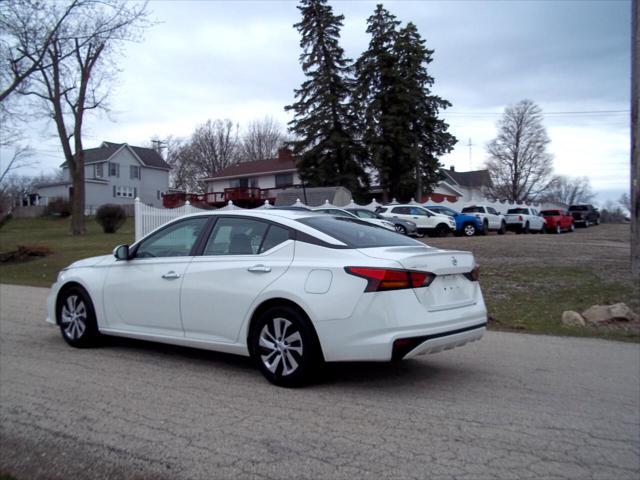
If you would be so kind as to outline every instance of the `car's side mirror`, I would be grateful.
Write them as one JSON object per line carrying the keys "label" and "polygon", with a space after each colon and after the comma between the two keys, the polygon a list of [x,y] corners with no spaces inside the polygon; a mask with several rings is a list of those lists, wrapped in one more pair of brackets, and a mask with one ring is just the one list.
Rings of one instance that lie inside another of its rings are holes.
{"label": "car's side mirror", "polygon": [[113,250],[113,254],[116,259],[119,260],[130,260],[129,247],[128,245],[119,245]]}

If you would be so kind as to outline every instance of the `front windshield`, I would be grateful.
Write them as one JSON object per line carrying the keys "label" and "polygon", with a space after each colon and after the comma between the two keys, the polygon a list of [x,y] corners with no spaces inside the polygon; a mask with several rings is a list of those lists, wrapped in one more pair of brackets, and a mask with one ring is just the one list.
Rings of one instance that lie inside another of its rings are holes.
{"label": "front windshield", "polygon": [[514,208],[508,210],[507,214],[529,214],[528,209],[524,208]]}

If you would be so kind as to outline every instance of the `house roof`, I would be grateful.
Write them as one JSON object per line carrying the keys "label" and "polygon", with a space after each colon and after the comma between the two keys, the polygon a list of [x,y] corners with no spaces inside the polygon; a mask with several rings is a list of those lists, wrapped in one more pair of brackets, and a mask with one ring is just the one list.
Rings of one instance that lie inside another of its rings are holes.
{"label": "house roof", "polygon": [[229,178],[239,178],[274,173],[285,173],[297,171],[296,162],[291,152],[285,149],[281,149],[278,153],[278,157],[270,159],[238,163],[231,165],[211,176],[204,179],[205,181],[226,179]]}
{"label": "house roof", "polygon": [[95,163],[108,160],[110,158],[125,145],[139,158],[143,165],[148,167],[169,170],[171,169],[170,165],[164,161],[160,155],[155,150],[148,148],[133,146],[123,143],[115,143],[104,141],[99,148],[84,149],[84,160],[85,164]]}
{"label": "house roof", "polygon": [[492,184],[491,178],[488,170],[479,170],[463,172],[459,172],[450,169],[443,172],[456,184],[465,187],[478,187],[491,186]]}

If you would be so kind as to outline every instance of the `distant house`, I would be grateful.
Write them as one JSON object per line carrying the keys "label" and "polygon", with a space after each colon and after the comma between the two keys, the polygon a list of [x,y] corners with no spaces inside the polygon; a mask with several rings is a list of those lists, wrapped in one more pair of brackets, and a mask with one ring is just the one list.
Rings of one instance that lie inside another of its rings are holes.
{"label": "distant house", "polygon": [[442,171],[445,177],[440,183],[435,191],[441,191],[446,194],[447,191],[451,191],[459,199],[468,202],[477,202],[486,201],[487,189],[493,185],[488,169],[462,172],[455,171],[455,167],[451,166],[449,170]]}
{"label": "distant house", "polygon": [[299,189],[302,183],[297,171],[295,159],[291,151],[285,147],[279,150],[276,158],[249,162],[236,163],[203,180],[206,185],[206,202],[212,205],[218,205],[231,201],[239,205],[248,207],[257,206],[267,200],[274,203],[278,193],[286,189]]}
{"label": "distant house", "polygon": [[[169,189],[169,173],[170,167],[155,150],[121,143],[104,142],[97,148],[84,150],[85,176],[85,202],[86,210],[91,212],[104,203],[132,204],[138,196],[144,204],[162,206],[162,195]],[[45,205],[54,198],[70,199],[73,194],[73,190],[68,167],[66,163],[62,165],[63,173],[63,181],[38,185],[39,204]]]}

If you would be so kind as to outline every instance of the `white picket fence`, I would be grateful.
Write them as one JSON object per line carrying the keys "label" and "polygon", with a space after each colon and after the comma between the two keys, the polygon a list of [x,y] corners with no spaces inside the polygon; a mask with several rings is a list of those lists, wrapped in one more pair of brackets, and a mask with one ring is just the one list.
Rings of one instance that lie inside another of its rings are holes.
{"label": "white picket fence", "polygon": [[189,214],[205,211],[205,210],[194,207],[188,203],[180,207],[171,209],[153,207],[145,204],[136,197],[134,210],[135,216],[135,240],[137,241],[153,230],[176,218]]}
{"label": "white picket fence", "polygon": [[[135,240],[137,241],[155,229],[176,218],[189,214],[206,211],[206,210],[194,207],[188,202],[183,206],[171,209],[154,207],[144,204],[136,197],[135,204]],[[505,213],[509,208],[533,206],[539,209],[551,208],[564,208],[555,204],[518,204],[507,202],[484,200],[477,203],[493,207],[500,213]],[[474,203],[469,201],[450,202],[446,200],[439,202],[431,201],[421,204],[412,199],[408,204],[423,205],[427,207],[435,205],[446,206],[459,211],[465,206]],[[365,208],[375,211],[377,207],[383,205],[374,200],[366,205],[360,205],[352,201],[346,205],[331,205],[327,199],[324,206],[328,207],[353,208]],[[220,210],[241,209],[230,201]],[[298,198],[292,206],[307,206]],[[260,208],[273,208],[267,200]],[[398,204],[394,198],[388,205]]]}

